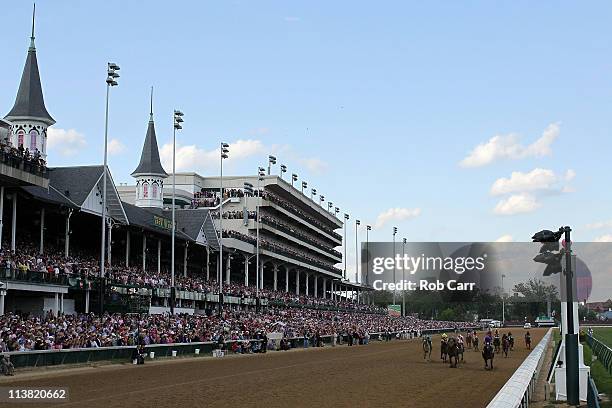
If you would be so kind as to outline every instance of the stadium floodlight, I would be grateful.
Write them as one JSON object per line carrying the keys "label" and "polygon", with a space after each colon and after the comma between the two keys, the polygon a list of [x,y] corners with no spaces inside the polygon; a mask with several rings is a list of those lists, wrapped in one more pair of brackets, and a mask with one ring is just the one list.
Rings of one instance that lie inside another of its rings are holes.
{"label": "stadium floodlight", "polygon": [[176,169],[175,165],[176,161],[176,131],[182,129],[183,118],[184,114],[179,110],[174,110],[173,115],[173,148],[172,171],[172,225],[171,248],[171,283],[170,306],[170,312],[172,316],[174,313],[176,299],[175,276],[175,237],[176,233],[175,210],[176,202],[175,204],[176,196]]}
{"label": "stadium floodlight", "polygon": [[283,173],[286,173],[287,172],[287,168],[286,165],[282,164],[280,166],[280,172],[281,170],[280,176],[282,180],[283,177]]}
{"label": "stadium floodlight", "polygon": [[333,202],[329,201],[331,202],[328,202],[328,211],[331,212],[333,206]]}
{"label": "stadium floodlight", "polygon": [[335,210],[334,211],[336,215],[337,217],[337,215],[340,211],[339,207],[335,207]]}
{"label": "stadium floodlight", "polygon": [[271,173],[271,166],[276,164],[277,162],[277,160],[275,156],[269,155],[268,160],[268,170],[267,174],[270,175]]}
{"label": "stadium floodlight", "polygon": [[294,182],[298,180],[298,175],[295,173],[292,174],[292,179],[291,184],[293,188]]}
{"label": "stadium floodlight", "polygon": [[263,181],[265,176],[265,169],[261,167],[258,167],[257,203],[256,210],[256,310],[259,311],[260,300],[259,299],[259,288],[263,289],[263,273],[260,269],[259,257],[260,251],[260,234],[259,230],[260,218],[260,203],[262,195],[260,189],[261,181]]}
{"label": "stadium floodlight", "polygon": [[301,186],[301,193],[304,194],[304,189],[308,188],[307,187],[307,183],[306,181],[302,181]]}
{"label": "stadium floodlight", "polygon": [[120,70],[119,66],[115,63],[107,63],[107,72],[106,85],[107,83],[106,96],[105,123],[104,143],[103,180],[101,230],[101,246],[100,269],[100,296],[99,311],[101,316],[103,314],[104,304],[104,291],[105,263],[106,239],[107,217],[107,198],[108,158],[108,129],[109,107],[109,102],[110,88],[118,85],[117,79],[119,78],[119,74],[115,72]]}
{"label": "stadium floodlight", "polygon": [[345,221],[343,227],[344,231],[343,244],[343,251],[344,265],[343,278],[347,280],[347,260],[346,239],[346,226],[347,222],[349,219],[349,214],[345,213],[344,215],[344,219]]}
{"label": "stadium floodlight", "polygon": [[[565,318],[561,320],[566,322],[566,332],[564,342],[566,357],[565,355],[566,378],[565,378],[567,401],[569,405],[579,405],[579,399],[578,336],[574,321],[574,307],[573,290],[576,284],[576,274],[572,269],[571,230],[570,226],[560,227],[557,231],[545,230],[539,231],[532,236],[532,241],[542,244],[539,253],[534,257],[534,261],[547,265],[544,271],[544,277],[561,272],[561,280],[565,274],[565,283],[566,307]],[[559,250],[559,241],[564,234],[564,248]],[[562,260],[565,256],[565,271],[563,271]]]}
{"label": "stadium floodlight", "polygon": [[359,270],[358,266],[359,266],[358,258],[359,254],[358,247],[358,228],[360,225],[360,220],[356,218],[355,223],[355,283],[359,283]]}
{"label": "stadium floodlight", "polygon": [[370,225],[366,225],[366,283],[369,283],[368,278],[369,280],[369,230],[370,232],[372,228]]}
{"label": "stadium floodlight", "polygon": [[325,200],[325,196],[323,195],[319,195],[319,202],[321,207],[323,202]]}
{"label": "stadium floodlight", "polygon": [[[398,228],[394,226],[393,229],[393,258],[397,257],[396,256],[396,235],[398,231]],[[396,283],[396,265],[394,262],[393,277],[393,282]],[[393,303],[395,306],[396,302],[396,290],[394,290],[393,293]]]}
{"label": "stadium floodlight", "polygon": [[311,190],[311,200],[313,200],[313,197],[317,195],[317,190],[313,188]]}
{"label": "stadium floodlight", "polygon": [[249,195],[253,196],[253,184],[252,184],[248,182],[244,182],[244,186],[243,188],[244,192],[249,194]]}
{"label": "stadium floodlight", "polygon": [[219,313],[221,313],[223,304],[223,259],[223,206],[224,195],[223,191],[223,160],[229,158],[229,144],[221,141],[220,146],[220,184],[219,191],[220,195],[219,212],[219,233],[220,237],[219,242],[219,268],[218,272],[219,290],[219,301],[218,303]]}

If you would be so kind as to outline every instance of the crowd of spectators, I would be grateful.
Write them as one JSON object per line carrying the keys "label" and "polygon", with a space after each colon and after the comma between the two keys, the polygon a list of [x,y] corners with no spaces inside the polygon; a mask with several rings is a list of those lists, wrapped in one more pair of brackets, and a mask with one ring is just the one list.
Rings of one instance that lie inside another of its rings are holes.
{"label": "crowd of spectators", "polygon": [[23,163],[29,166],[32,171],[39,172],[44,172],[46,166],[46,162],[42,157],[40,152],[37,148],[33,152],[21,145],[17,149],[12,145],[9,140],[5,139],[5,140],[0,141],[0,150],[2,157],[2,162],[11,166],[12,167],[19,167]]}
{"label": "crowd of spectators", "polygon": [[280,333],[287,338],[309,338],[315,335],[342,335],[356,333],[364,334],[406,331],[416,333],[428,329],[464,329],[474,326],[470,323],[421,320],[414,316],[396,317],[385,315],[309,310],[311,309],[269,308],[262,312],[226,309],[219,313],[192,315],[108,314],[99,317],[93,314],[59,315],[48,314],[44,317],[22,316],[9,313],[0,317],[0,352],[104,347],[198,342],[203,341],[222,341],[252,339],[259,333]]}

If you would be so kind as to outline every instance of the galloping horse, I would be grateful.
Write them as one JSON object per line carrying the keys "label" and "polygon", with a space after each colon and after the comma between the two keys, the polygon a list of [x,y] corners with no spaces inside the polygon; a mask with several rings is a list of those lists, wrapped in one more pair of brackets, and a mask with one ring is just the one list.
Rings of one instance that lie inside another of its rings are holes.
{"label": "galloping horse", "polygon": [[442,359],[444,363],[446,363],[448,354],[448,340],[444,338],[442,338],[441,343],[441,359]]}
{"label": "galloping horse", "polygon": [[529,332],[528,331],[525,335],[525,342],[526,348],[530,350],[531,348],[531,336]]}
{"label": "galloping horse", "polygon": [[423,346],[424,355],[424,359],[426,359],[431,362],[431,358],[432,346],[431,339],[426,336],[427,337],[423,337],[422,348]]}
{"label": "galloping horse", "polygon": [[506,359],[508,356],[508,352],[510,348],[510,342],[508,337],[505,333],[502,337],[502,351]]}
{"label": "galloping horse", "polygon": [[483,348],[482,355],[485,362],[485,370],[489,368],[488,360],[489,361],[490,359],[490,367],[491,371],[493,369],[494,349],[491,343],[490,343],[486,342]]}
{"label": "galloping horse", "polygon": [[459,348],[457,340],[453,337],[448,338],[447,347],[447,351],[449,359],[450,367],[452,368],[456,368],[457,366],[458,360]]}
{"label": "galloping horse", "polygon": [[494,350],[496,353],[500,351],[500,347],[501,343],[500,340],[499,335],[497,335],[493,338],[493,342]]}
{"label": "galloping horse", "polygon": [[479,351],[479,340],[477,336],[474,336],[473,341],[473,347],[474,351]]}

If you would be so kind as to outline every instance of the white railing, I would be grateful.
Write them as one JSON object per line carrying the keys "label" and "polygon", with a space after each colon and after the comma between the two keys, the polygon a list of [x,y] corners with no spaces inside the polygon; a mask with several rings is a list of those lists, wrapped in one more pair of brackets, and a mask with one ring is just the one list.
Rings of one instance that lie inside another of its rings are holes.
{"label": "white railing", "polygon": [[509,408],[528,407],[529,402],[533,393],[539,372],[551,337],[552,328],[547,333],[496,395],[488,405],[487,408]]}

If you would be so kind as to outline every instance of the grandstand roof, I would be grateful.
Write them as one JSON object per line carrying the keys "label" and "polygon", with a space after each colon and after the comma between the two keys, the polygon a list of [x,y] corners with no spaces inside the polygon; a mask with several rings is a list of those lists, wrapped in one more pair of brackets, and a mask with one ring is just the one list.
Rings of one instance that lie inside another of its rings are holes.
{"label": "grandstand roof", "polygon": [[177,225],[177,229],[183,232],[195,241],[200,233],[206,217],[208,214],[208,210],[196,209],[187,209],[183,210],[176,210],[175,214]]}
{"label": "grandstand roof", "polygon": [[28,195],[37,200],[57,205],[62,205],[75,208],[80,207],[51,186],[47,189],[37,186],[24,186],[20,188]]}
{"label": "grandstand roof", "polygon": [[[137,226],[149,231],[165,235],[170,236],[172,232],[171,227],[171,216],[169,216],[170,211],[166,211],[156,208],[143,208],[124,202],[122,202],[129,224],[133,226]],[[185,233],[179,228],[177,228],[176,233],[177,238],[188,241],[192,241],[191,237]],[[177,216],[177,226],[180,225]]]}

